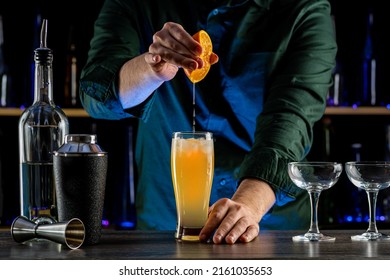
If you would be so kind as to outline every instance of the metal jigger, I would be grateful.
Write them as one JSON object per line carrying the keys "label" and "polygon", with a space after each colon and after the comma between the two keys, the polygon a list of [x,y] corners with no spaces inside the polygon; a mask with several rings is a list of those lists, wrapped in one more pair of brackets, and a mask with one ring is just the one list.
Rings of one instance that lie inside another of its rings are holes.
{"label": "metal jigger", "polygon": [[20,243],[36,238],[42,238],[59,243],[66,245],[69,249],[76,249],[80,247],[83,243],[85,238],[85,228],[83,223],[80,219],[74,218],[70,220],[65,222],[61,222],[50,224],[37,224],[31,221],[23,216],[18,216],[13,222],[11,226],[11,233],[13,238],[16,242]]}

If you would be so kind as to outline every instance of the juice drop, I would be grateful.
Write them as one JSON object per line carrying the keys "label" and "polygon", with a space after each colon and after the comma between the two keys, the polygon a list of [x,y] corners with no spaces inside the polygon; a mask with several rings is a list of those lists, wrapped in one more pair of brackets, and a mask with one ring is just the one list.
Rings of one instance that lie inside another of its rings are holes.
{"label": "juice drop", "polygon": [[195,123],[196,125],[195,119],[196,115],[195,108],[196,103],[195,98],[195,83],[193,83],[193,120],[192,124],[193,128],[193,132],[195,132]]}

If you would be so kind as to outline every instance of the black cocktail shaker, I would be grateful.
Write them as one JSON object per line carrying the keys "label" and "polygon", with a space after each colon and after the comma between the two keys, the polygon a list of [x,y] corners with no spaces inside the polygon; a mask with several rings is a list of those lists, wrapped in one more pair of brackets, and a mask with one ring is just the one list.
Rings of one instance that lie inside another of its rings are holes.
{"label": "black cocktail shaker", "polygon": [[74,218],[78,218],[84,223],[86,231],[85,244],[90,245],[98,243],[101,235],[102,218],[104,202],[108,160],[107,153],[101,149],[97,143],[97,136],[86,134],[68,134],[65,138],[65,142],[58,150],[54,152],[53,160],[54,174],[57,198],[59,221],[65,221]]}

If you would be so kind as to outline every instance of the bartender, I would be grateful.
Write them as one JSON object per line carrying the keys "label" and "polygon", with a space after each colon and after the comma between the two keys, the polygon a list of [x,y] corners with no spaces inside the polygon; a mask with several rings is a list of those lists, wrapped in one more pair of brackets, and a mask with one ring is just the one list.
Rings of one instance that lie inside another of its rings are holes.
{"label": "bartender", "polygon": [[94,118],[111,119],[135,118],[139,119],[135,149],[137,180],[136,207],[138,229],[174,230],[176,225],[176,209],[170,169],[170,154],[171,136],[174,131],[191,131],[193,120],[193,84],[187,77],[182,68],[192,70],[203,67],[200,57],[201,45],[190,36],[203,29],[211,36],[214,52],[219,56],[219,62],[213,65],[206,77],[195,85],[196,130],[211,131],[215,138],[215,174],[212,188],[209,218],[200,235],[203,242],[211,238],[216,243],[249,242],[259,235],[259,229],[304,229],[309,224],[310,208],[306,192],[296,187],[288,178],[287,162],[304,160],[313,142],[313,124],[323,116],[337,49],[330,12],[330,3],[325,0],[114,0],[106,0],[96,21],[87,62],[81,74],[80,87],[81,101],[87,112]]}

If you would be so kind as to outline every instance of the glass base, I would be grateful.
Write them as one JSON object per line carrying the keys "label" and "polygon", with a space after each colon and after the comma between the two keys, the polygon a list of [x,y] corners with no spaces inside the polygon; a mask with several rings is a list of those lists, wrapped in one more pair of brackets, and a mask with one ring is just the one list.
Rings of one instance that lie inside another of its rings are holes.
{"label": "glass base", "polygon": [[301,242],[318,241],[335,241],[336,238],[334,237],[325,235],[321,233],[307,233],[305,234],[292,237],[293,241]]}
{"label": "glass base", "polygon": [[351,236],[351,240],[358,241],[390,241],[390,236],[379,232],[365,232],[365,233],[358,235]]}
{"label": "glass base", "polygon": [[198,242],[200,241],[199,236],[200,232],[202,228],[188,228],[180,226],[177,230],[175,234],[175,237],[177,241],[181,241]]}

